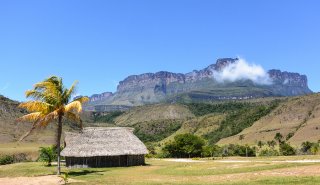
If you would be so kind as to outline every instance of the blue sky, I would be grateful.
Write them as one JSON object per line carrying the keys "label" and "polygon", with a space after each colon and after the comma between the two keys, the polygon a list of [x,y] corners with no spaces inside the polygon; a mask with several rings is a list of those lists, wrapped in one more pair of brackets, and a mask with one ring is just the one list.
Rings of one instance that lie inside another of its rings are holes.
{"label": "blue sky", "polygon": [[320,1],[314,0],[303,1],[293,0],[267,0],[263,1],[247,0],[147,0],[113,0],[90,1],[72,0],[65,1],[51,0],[28,1],[0,0],[0,94],[16,100],[24,100],[24,91],[31,88],[33,84],[51,75],[57,75],[63,77],[68,86],[75,80],[79,80],[78,94],[87,95],[109,91],[115,91],[118,82],[129,75],[164,70],[184,73],[196,69],[201,69],[215,62],[216,58],[241,56],[251,63],[259,64],[268,70],[274,68],[306,74],[309,79],[309,86],[314,91],[320,91],[319,61],[320,47]]}

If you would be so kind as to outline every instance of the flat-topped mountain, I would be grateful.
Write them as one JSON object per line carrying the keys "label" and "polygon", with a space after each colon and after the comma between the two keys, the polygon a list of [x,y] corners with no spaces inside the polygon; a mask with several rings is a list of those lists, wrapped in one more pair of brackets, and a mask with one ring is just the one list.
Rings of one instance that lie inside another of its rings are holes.
{"label": "flat-topped mountain", "polygon": [[169,102],[184,101],[210,101],[232,99],[246,99],[275,96],[295,96],[313,93],[308,87],[307,76],[298,73],[284,72],[273,69],[266,72],[256,66],[254,70],[240,71],[247,66],[242,66],[241,59],[235,58],[223,58],[217,60],[215,64],[210,65],[202,70],[195,70],[186,74],[163,71],[155,73],[148,73],[137,75],[132,75],[119,82],[116,93],[108,92],[91,96],[91,100],[87,107],[92,108],[97,105],[102,106],[107,106],[112,109],[116,106],[134,106],[165,101]]}

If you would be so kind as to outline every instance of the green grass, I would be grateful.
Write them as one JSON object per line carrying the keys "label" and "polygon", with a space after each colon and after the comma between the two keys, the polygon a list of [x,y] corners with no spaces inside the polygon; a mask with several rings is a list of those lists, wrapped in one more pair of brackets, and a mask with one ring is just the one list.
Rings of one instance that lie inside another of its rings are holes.
{"label": "green grass", "polygon": [[[231,185],[240,185],[244,184],[251,185],[269,184],[273,185],[280,184],[288,185],[301,184],[320,184],[320,176],[280,176],[254,175],[257,173],[283,169],[294,170],[300,167],[315,167],[319,168],[320,164],[274,163],[273,160],[295,160],[307,158],[312,159],[319,159],[319,156],[300,156],[287,158],[283,157],[261,158],[230,158],[237,160],[252,160],[249,162],[235,163],[221,163],[216,160],[207,160],[203,163],[183,163],[161,160],[147,160],[148,165],[144,166],[113,168],[99,168],[77,169],[68,169],[64,167],[62,169],[63,172],[68,172],[69,178],[79,181],[71,184],[78,184],[82,185],[89,184],[118,184],[141,185],[151,185],[174,184],[179,185],[183,184],[196,185],[204,184]],[[19,177],[24,176],[29,177],[49,175],[54,175],[56,172],[56,166],[46,167],[41,163],[37,162],[29,162],[0,166],[0,178],[5,177]]]}

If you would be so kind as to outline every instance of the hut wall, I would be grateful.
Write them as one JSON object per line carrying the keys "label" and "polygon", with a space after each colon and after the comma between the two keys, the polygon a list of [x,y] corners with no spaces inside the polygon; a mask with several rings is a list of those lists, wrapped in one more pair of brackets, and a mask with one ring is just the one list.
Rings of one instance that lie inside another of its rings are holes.
{"label": "hut wall", "polygon": [[65,157],[66,159],[66,166],[70,168],[87,168],[106,167],[120,167],[133,166],[144,165],[145,163],[145,159],[144,155],[123,155],[121,156],[107,156],[87,157]]}

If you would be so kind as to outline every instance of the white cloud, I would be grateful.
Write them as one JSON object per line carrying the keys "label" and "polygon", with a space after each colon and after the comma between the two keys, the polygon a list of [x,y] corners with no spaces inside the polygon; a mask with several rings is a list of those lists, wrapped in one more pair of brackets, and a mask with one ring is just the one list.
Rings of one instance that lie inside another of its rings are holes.
{"label": "white cloud", "polygon": [[222,71],[218,71],[214,73],[214,77],[217,81],[221,83],[228,82],[233,82],[241,80],[250,80],[257,84],[264,85],[268,85],[272,84],[272,81],[267,72],[260,65],[252,64],[251,64],[240,58],[239,60],[234,63],[230,64],[224,68],[223,67]]}

